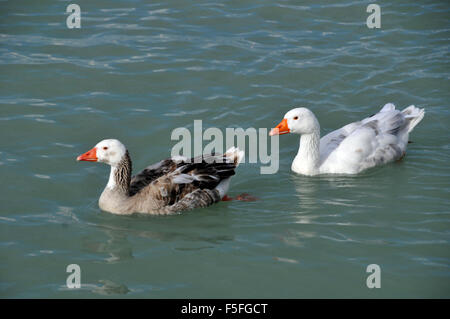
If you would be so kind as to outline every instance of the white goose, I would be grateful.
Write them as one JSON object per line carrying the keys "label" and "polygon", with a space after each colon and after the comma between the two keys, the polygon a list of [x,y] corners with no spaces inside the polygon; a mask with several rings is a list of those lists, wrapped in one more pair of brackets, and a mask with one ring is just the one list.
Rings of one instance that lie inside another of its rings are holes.
{"label": "white goose", "polygon": [[235,169],[245,154],[237,148],[231,148],[224,154],[218,155],[210,154],[190,159],[180,156],[167,159],[146,168],[132,178],[132,165],[128,151],[122,143],[115,139],[108,139],[100,142],[93,148],[87,152],[77,157],[77,161],[87,161],[102,162],[111,166],[109,180],[99,199],[99,205],[102,210],[116,214],[146,213],[151,214],[168,214],[200,207],[205,207],[218,202],[222,199],[229,200],[226,196],[231,178],[235,173]]}
{"label": "white goose", "polygon": [[301,135],[299,149],[291,167],[294,172],[305,175],[330,174],[355,174],[372,167],[400,159],[405,155],[409,134],[424,116],[425,111],[412,105],[401,111],[397,110],[392,103],[388,103],[377,113],[360,121],[351,123],[320,138],[320,126],[314,114],[308,108],[296,108],[287,112],[280,124],[270,131],[270,136],[290,133],[296,133]]}

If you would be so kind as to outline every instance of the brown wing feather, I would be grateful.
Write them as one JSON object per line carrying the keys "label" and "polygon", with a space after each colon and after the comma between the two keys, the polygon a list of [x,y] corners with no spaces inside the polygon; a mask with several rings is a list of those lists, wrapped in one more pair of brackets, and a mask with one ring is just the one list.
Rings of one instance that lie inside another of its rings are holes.
{"label": "brown wing feather", "polygon": [[[223,180],[235,175],[235,169],[238,163],[233,158],[231,159],[225,155],[218,155],[210,154],[199,157],[192,158],[188,161],[168,159],[154,165],[148,167],[132,179],[132,183],[130,189],[132,195],[150,192],[155,199],[163,206],[171,206],[177,203],[183,199],[188,195],[195,192],[196,195],[200,196],[198,200],[192,200],[192,195],[189,196],[191,205],[210,204],[220,200],[218,193],[214,188]],[[186,200],[181,205],[187,205],[188,200]],[[208,192],[202,192],[208,190]]]}
{"label": "brown wing feather", "polygon": [[170,159],[166,159],[150,166],[149,166],[136,175],[132,177],[130,184],[130,196],[134,195],[154,181],[160,177],[172,172],[178,168],[176,161]]}

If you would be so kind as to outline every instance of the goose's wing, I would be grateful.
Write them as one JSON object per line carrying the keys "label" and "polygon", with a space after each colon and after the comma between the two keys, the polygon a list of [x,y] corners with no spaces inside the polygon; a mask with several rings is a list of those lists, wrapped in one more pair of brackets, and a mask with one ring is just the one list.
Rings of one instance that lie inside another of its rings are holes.
{"label": "goose's wing", "polygon": [[325,162],[328,157],[333,151],[337,149],[342,142],[351,134],[361,126],[361,121],[357,122],[351,123],[341,128],[331,132],[321,138],[320,143],[320,161]]}
{"label": "goose's wing", "polygon": [[405,150],[407,140],[408,124],[403,113],[395,109],[394,104],[386,104],[381,111],[359,122],[353,123],[339,130],[339,137],[342,135],[341,139],[333,145],[333,140],[334,136],[325,141],[329,147],[327,155],[322,163],[324,170],[331,172],[341,172],[356,173],[364,169],[380,164],[389,162],[402,156]]}
{"label": "goose's wing", "polygon": [[[381,113],[387,112],[395,110],[395,106],[391,103],[388,103],[377,113],[370,116],[366,118],[361,121],[358,121],[348,124],[341,128],[331,132],[321,138],[320,143],[320,155],[322,163],[326,161],[329,155],[339,147],[343,141],[356,131],[368,123],[375,120],[379,120],[383,117]],[[381,121],[376,125],[384,125]]]}
{"label": "goose's wing", "polygon": [[136,175],[132,177],[130,184],[130,195],[132,196],[139,192],[140,190],[148,185],[160,177],[172,172],[177,169],[179,164],[183,162],[184,158],[169,158],[149,166],[144,169]]}
{"label": "goose's wing", "polygon": [[[234,149],[224,154],[216,155],[213,154],[205,155],[188,160],[184,158],[177,158],[175,164],[171,164],[168,172],[153,180],[145,186],[140,188],[136,195],[145,197],[150,196],[160,203],[164,207],[170,207],[169,210],[178,211],[198,207],[204,207],[221,200],[220,193],[217,188],[221,182],[226,180],[235,174],[235,169],[243,155],[238,149]],[[174,165],[177,168],[173,169]]]}

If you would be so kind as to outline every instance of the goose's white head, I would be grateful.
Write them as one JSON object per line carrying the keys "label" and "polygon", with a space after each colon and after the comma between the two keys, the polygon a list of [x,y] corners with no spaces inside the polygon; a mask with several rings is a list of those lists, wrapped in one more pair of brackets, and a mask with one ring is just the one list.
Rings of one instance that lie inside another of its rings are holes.
{"label": "goose's white head", "polygon": [[308,109],[303,107],[293,109],[286,113],[283,119],[276,127],[271,130],[269,134],[270,136],[277,135],[281,135],[289,133],[304,134],[310,134],[315,132],[320,129],[319,124],[314,114]]}
{"label": "goose's white head", "polygon": [[120,163],[123,157],[126,153],[126,149],[124,145],[119,141],[115,139],[105,139],[100,142],[93,148],[87,152],[77,157],[77,161],[85,161],[102,162],[110,165],[115,166]]}

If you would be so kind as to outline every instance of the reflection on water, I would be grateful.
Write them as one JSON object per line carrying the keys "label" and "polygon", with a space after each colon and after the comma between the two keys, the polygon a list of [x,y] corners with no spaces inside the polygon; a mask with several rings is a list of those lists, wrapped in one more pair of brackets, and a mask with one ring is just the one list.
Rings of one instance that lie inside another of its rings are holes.
{"label": "reflection on water", "polygon": [[319,180],[315,177],[304,176],[293,173],[291,175],[291,180],[293,181],[299,205],[302,211],[310,212],[317,207],[320,196],[319,192],[320,190],[320,185]]}
{"label": "reflection on water", "polygon": [[113,282],[114,281],[107,280],[101,279],[103,280],[99,280],[100,285],[95,287],[92,291],[93,292],[102,295],[126,294],[130,291],[126,285]]}
{"label": "reflection on water", "polygon": [[126,285],[114,282],[110,280],[104,279],[100,279],[97,284],[86,284],[82,283],[80,288],[74,289],[69,288],[65,285],[59,286],[58,290],[66,292],[76,293],[82,291],[80,292],[87,291],[95,294],[102,295],[123,295],[128,293],[131,291]]}
{"label": "reflection on water", "polygon": [[107,229],[103,229],[104,233],[108,239],[104,242],[100,242],[96,239],[84,238],[82,244],[83,249],[88,252],[95,253],[100,253],[110,255],[104,260],[108,263],[117,263],[117,262],[129,260],[133,258],[132,247],[123,231],[116,231]]}
{"label": "reflection on water", "polygon": [[[183,218],[182,215],[166,216],[148,216],[136,214],[131,216],[117,216],[98,211],[87,217],[90,220],[86,223],[92,227],[101,231],[104,236],[88,237],[83,238],[82,245],[84,251],[94,253],[107,254],[109,257],[102,259],[108,263],[115,263],[127,261],[136,258],[133,253],[132,247],[129,238],[139,238],[147,240],[149,248],[160,243],[173,244],[173,249],[184,251],[191,251],[207,249],[212,249],[220,245],[223,245],[234,240],[234,236],[224,233],[222,228],[227,226],[227,222],[232,220],[230,216],[206,216],[200,221],[186,216],[186,227],[180,229],[178,224],[174,225],[173,229],[170,228],[171,223],[176,221],[176,218]],[[199,210],[186,213],[196,215]],[[219,231],[217,232],[213,231],[216,227]],[[99,241],[103,237],[107,239]],[[228,223],[228,228],[232,225]],[[162,227],[162,231],[157,229]],[[205,231],[206,226],[209,230]]]}
{"label": "reflection on water", "polygon": [[377,178],[382,172],[382,167],[357,175],[334,175],[304,176],[292,173],[293,176],[291,178],[295,187],[297,197],[299,202],[299,206],[302,211],[310,212],[315,210],[322,204],[352,207],[369,207],[368,202],[362,203],[358,197],[362,190],[368,189],[368,183],[374,183],[374,187],[378,190],[381,186]]}

